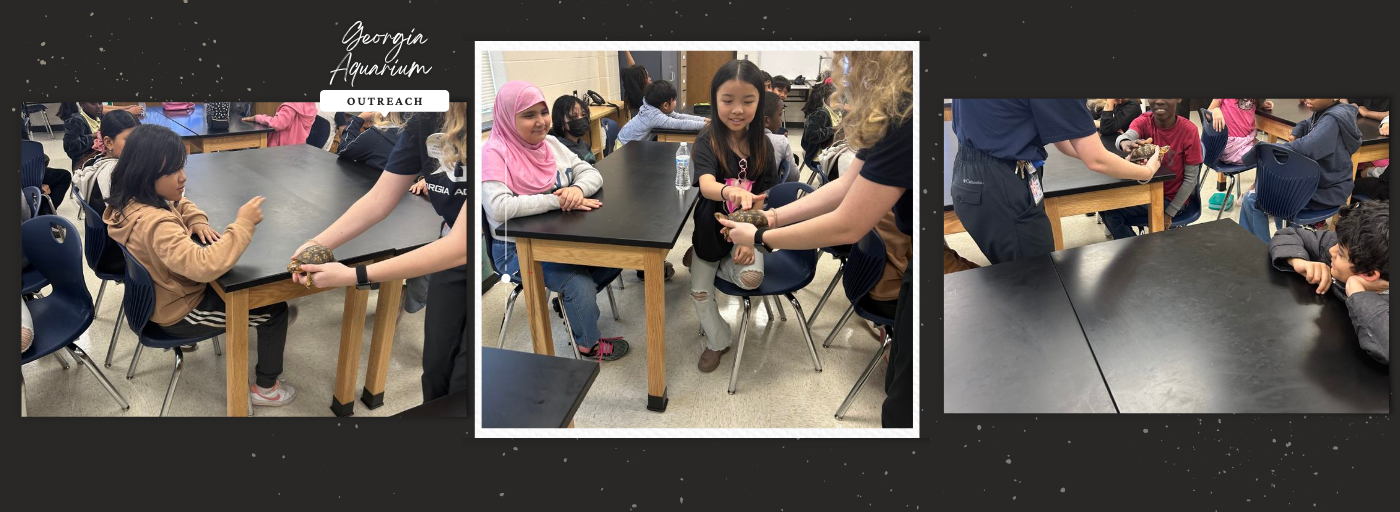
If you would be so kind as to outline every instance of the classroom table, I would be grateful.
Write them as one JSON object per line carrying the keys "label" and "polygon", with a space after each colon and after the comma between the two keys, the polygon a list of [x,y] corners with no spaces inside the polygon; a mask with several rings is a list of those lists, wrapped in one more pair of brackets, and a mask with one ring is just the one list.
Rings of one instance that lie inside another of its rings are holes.
{"label": "classroom table", "polygon": [[201,152],[200,135],[177,122],[165,116],[162,108],[158,106],[148,105],[144,113],[139,119],[142,124],[158,125],[169,129],[179,135],[189,154],[196,154]]}
{"label": "classroom table", "polygon": [[193,109],[188,111],[166,111],[162,110],[161,114],[198,135],[201,152],[211,152],[238,149],[266,148],[269,134],[274,131],[271,127],[255,123],[242,121],[241,117],[236,116],[231,113],[227,129],[221,130],[210,130],[207,125],[204,103],[196,103]]}
{"label": "classroom table", "polygon": [[600,364],[596,361],[557,357],[487,347],[483,347],[481,355],[482,415],[482,428],[564,428],[572,425],[572,419],[600,372]]}
{"label": "classroom table", "polygon": [[[1256,110],[1256,128],[1268,135],[1268,142],[1274,143],[1280,140],[1292,140],[1291,132],[1298,122],[1310,118],[1314,113],[1295,99],[1273,99],[1274,110],[1263,110],[1262,107]],[[1379,134],[1379,121],[1358,117],[1357,125],[1361,132],[1362,144],[1352,156],[1353,180],[1358,164],[1389,158],[1389,137]]]}
{"label": "classroom table", "polygon": [[[235,266],[212,284],[227,306],[226,400],[228,416],[245,416],[248,384],[248,309],[326,291],[295,284],[286,268],[292,251],[340,217],[356,200],[368,193],[383,171],[343,160],[318,148],[299,144],[252,151],[191,154],[185,168],[187,177],[186,196],[208,215],[211,226],[224,226],[235,220],[238,209],[254,196],[264,195],[264,221],[257,226],[252,242]],[[406,195],[385,220],[335,250],[336,260],[352,266],[385,259],[437,240],[442,219],[426,200]],[[337,375],[332,410],[342,416],[351,414],[369,291],[347,286]],[[371,409],[381,405],[403,281],[380,283],[368,369],[362,399]],[[288,341],[318,333],[298,332],[293,325]]]}
{"label": "classroom table", "polygon": [[[1064,155],[1052,147],[1047,147],[1048,154],[1043,168],[1044,206],[1046,214],[1050,219],[1055,250],[1064,249],[1061,218],[1149,203],[1149,230],[1153,233],[1163,231],[1167,225],[1163,184],[1174,175],[1164,167],[1146,184],[1140,184],[1136,180],[1115,178],[1089,170],[1081,160]],[[951,195],[953,168],[959,144],[950,121],[944,121],[944,156],[944,235],[965,231],[955,211]],[[1116,136],[1099,135],[1105,147],[1119,154],[1111,145]]]}
{"label": "classroom table", "polygon": [[[550,212],[511,220],[495,231],[498,235],[514,237],[535,353],[553,355],[554,351],[547,300],[540,262],[553,262],[641,270],[652,276],[662,276],[665,256],[673,248],[697,201],[699,186],[680,192],[674,187],[676,143],[637,141],[626,145],[598,163],[597,168],[603,177],[604,187],[592,197],[603,202],[603,207],[592,211]],[[663,412],[667,404],[665,364],[665,280],[648,278],[645,282],[647,364],[648,370],[648,410]]]}
{"label": "classroom table", "polygon": [[[658,142],[686,142],[693,145],[701,130],[666,129],[664,128],[653,128],[652,133]],[[694,111],[694,105],[689,105],[677,111],[689,115],[697,115]]]}
{"label": "classroom table", "polygon": [[1099,370],[1048,254],[1032,258],[944,275],[944,373],[944,413],[1111,413],[1116,411]]}
{"label": "classroom table", "polygon": [[603,147],[606,141],[606,133],[601,124],[601,118],[610,118],[618,122],[619,126],[625,124],[627,117],[625,112],[620,110],[621,100],[614,100],[612,105],[594,105],[588,107],[590,115],[591,151],[600,157],[603,153]]}
{"label": "classroom table", "polygon": [[[1361,351],[1344,302],[1329,293],[1321,297],[1298,273],[1275,270],[1267,259],[1267,245],[1231,221],[1215,221],[1153,234],[1080,247],[1050,254],[1056,270],[1120,413],[1389,413],[1389,366],[1378,363]],[[980,293],[1001,299],[996,303],[1011,320],[1036,309],[1006,307],[1016,294],[987,289]]]}

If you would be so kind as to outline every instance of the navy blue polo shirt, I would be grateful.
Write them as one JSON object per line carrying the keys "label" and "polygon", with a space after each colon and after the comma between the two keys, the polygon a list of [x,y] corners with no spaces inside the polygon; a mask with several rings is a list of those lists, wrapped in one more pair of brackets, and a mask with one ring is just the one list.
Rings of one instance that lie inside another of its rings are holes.
{"label": "navy blue polo shirt", "polygon": [[1047,155],[1045,145],[1096,134],[1096,129],[1084,99],[954,99],[952,104],[953,128],[960,146],[975,148],[994,157],[1006,160],[1044,161]]}

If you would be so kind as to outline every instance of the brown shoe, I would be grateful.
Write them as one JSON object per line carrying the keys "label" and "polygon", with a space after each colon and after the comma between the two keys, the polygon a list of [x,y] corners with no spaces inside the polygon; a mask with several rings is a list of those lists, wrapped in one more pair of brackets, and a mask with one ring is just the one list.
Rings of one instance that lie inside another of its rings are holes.
{"label": "brown shoe", "polygon": [[691,266],[692,258],[694,254],[694,250],[693,246],[688,248],[686,253],[684,254],[682,262],[685,267],[690,268]]}
{"label": "brown shoe", "polygon": [[715,351],[705,348],[700,357],[698,364],[698,368],[701,372],[710,373],[716,369],[723,355],[731,349],[727,347],[720,351]]}

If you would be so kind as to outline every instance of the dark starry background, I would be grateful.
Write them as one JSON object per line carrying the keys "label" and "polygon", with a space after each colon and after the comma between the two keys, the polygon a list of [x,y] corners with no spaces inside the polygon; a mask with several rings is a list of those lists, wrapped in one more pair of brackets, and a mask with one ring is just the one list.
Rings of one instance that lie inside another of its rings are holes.
{"label": "dark starry background", "polygon": [[[438,509],[540,510],[553,505],[582,510],[927,510],[1080,508],[1225,510],[1302,508],[1332,510],[1394,502],[1395,435],[1388,415],[1151,415],[1096,416],[942,415],[940,406],[939,294],[924,292],[922,322],[923,440],[482,440],[472,437],[470,421],[421,421],[342,418],[272,419],[17,419],[14,392],[3,395],[10,450],[6,501],[75,508],[83,501],[104,505],[195,504],[259,509],[316,506],[395,509],[410,504],[436,504]],[[164,0],[136,8],[112,2],[19,2],[7,16],[5,96],[11,101],[136,100],[317,100],[329,77],[346,52],[341,39],[349,25],[362,19],[368,33],[417,31],[429,42],[403,49],[399,60],[433,67],[431,73],[410,78],[366,76],[356,82],[359,89],[448,89],[454,101],[473,101],[473,40],[921,40],[924,170],[939,170],[939,100],[946,97],[1303,96],[1322,90],[1333,96],[1394,96],[1395,58],[1386,28],[1396,9],[1339,3],[1292,9],[1264,1],[1234,10],[1222,4],[1075,2],[1019,7],[1007,2],[960,2],[940,5],[882,1],[834,2],[559,0],[495,2],[392,1],[364,2],[231,2]],[[921,289],[938,290],[930,239],[918,264]],[[356,61],[376,62],[387,47],[357,48]],[[937,197],[941,181],[926,179],[922,195]],[[937,227],[937,209],[924,209],[920,223]],[[16,138],[16,123],[0,123],[4,137]],[[14,162],[18,145],[4,145],[4,158]]]}

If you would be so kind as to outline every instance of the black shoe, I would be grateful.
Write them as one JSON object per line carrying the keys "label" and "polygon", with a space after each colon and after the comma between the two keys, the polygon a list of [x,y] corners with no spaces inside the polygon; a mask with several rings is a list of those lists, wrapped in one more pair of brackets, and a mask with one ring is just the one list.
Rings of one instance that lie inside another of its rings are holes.
{"label": "black shoe", "polygon": [[[675,272],[673,264],[668,261],[664,263],[664,280],[669,281],[674,276]],[[637,273],[638,280],[645,280],[644,275],[644,271],[639,270],[635,272]]]}

